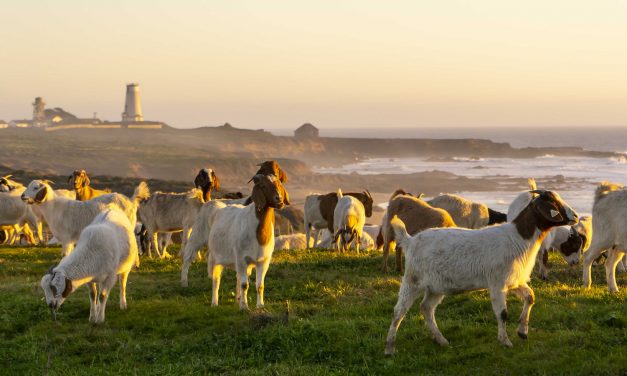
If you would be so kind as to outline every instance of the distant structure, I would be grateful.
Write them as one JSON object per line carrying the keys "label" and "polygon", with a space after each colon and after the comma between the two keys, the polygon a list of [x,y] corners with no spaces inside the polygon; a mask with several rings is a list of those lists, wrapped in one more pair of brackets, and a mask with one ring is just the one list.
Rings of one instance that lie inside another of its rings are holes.
{"label": "distant structure", "polygon": [[305,123],[294,131],[294,137],[300,139],[318,138],[319,136],[319,131],[316,127],[309,123]]}
{"label": "distant structure", "polygon": [[9,127],[8,123],[3,120],[0,120],[0,129],[4,129]]}
{"label": "distant structure", "polygon": [[126,85],[126,95],[124,112],[122,114],[122,122],[142,122],[143,118],[141,110],[140,95],[139,88],[139,84],[135,83],[131,83]]}
{"label": "distant structure", "polygon": [[95,111],[92,118],[80,118],[71,113],[66,111],[59,107],[48,109],[44,108],[46,104],[42,97],[37,97],[33,103],[33,113],[32,120],[11,120],[8,124],[0,121],[0,129],[9,127],[14,128],[42,128],[47,131],[74,129],[119,129],[123,128],[132,129],[160,129],[164,127],[164,123],[156,121],[144,121],[142,117],[139,89],[139,85],[136,83],[127,84],[124,112],[122,114],[122,121],[111,122],[97,118]]}
{"label": "distant structure", "polygon": [[35,127],[42,127],[46,126],[45,107],[45,103],[41,97],[35,97],[35,102],[31,105],[33,105],[33,114],[32,125]]}

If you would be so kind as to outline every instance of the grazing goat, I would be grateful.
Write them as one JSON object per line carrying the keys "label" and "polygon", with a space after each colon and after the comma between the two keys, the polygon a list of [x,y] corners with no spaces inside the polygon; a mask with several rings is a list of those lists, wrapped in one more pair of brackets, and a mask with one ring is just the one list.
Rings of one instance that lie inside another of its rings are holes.
{"label": "grazing goat", "polygon": [[[334,247],[333,238],[332,234],[326,229],[321,230],[321,234],[322,233],[320,242],[317,247],[324,249],[330,249]],[[360,241],[360,249],[363,249],[367,251],[370,251],[374,249],[375,245],[373,238],[365,231],[362,234]],[[350,250],[356,250],[356,243],[354,242],[350,245]]]}
{"label": "grazing goat", "polygon": [[365,222],[365,210],[364,206],[357,198],[350,196],[344,196],[339,188],[337,194],[338,202],[334,210],[334,241],[338,252],[348,251],[353,240],[355,240],[355,245],[356,253],[359,255],[361,239]]}
{"label": "grazing goat", "polygon": [[52,233],[62,244],[63,257],[70,254],[83,229],[88,226],[99,213],[111,207],[116,207],[124,212],[134,228],[137,220],[137,209],[139,202],[148,198],[150,193],[145,182],[141,182],[135,190],[131,200],[125,196],[117,193],[106,194],[87,201],[72,200],[62,196],[57,195],[46,181],[38,180],[32,180],[21,196],[22,201],[32,205],[37,205]]}
{"label": "grazing goat", "polygon": [[85,170],[76,170],[68,177],[68,182],[73,189],[76,193],[76,199],[80,201],[86,201],[99,196],[110,193],[112,192],[109,190],[101,190],[95,189],[90,186],[90,180]]}
{"label": "grazing goat", "polygon": [[402,320],[420,293],[424,294],[420,308],[428,328],[437,343],[441,345],[449,344],[438,328],[435,319],[435,309],[445,296],[469,291],[489,289],[493,310],[498,322],[498,341],[507,348],[513,346],[506,333],[507,312],[506,297],[508,290],[514,291],[523,301],[523,309],[519,320],[518,335],[526,340],[531,308],[535,300],[533,290],[527,285],[541,242],[552,227],[577,223],[577,214],[557,194],[549,191],[533,191],[534,197],[526,208],[510,223],[474,230],[458,228],[432,229],[424,231],[412,237],[407,232],[404,223],[395,216],[391,222],[397,240],[405,249],[407,256],[407,268],[402,280],[398,300],[394,309],[394,316],[388,332],[385,353],[389,355],[394,352],[396,333]]}
{"label": "grazing goat", "polygon": [[[334,233],[334,211],[338,201],[338,197],[336,192],[325,194],[310,194],[305,198],[304,213],[304,222],[305,232],[308,245],[311,237],[311,229],[314,228],[314,236],[313,247],[317,245],[319,235],[317,230],[327,228],[330,232]],[[365,213],[366,217],[371,217],[373,201],[371,193],[367,190],[363,192],[352,192],[344,193],[344,196],[351,196],[357,198],[363,205],[365,209]]]}
{"label": "grazing goat", "polygon": [[[284,189],[279,179],[272,175],[267,176],[258,174],[253,177],[254,185],[252,192],[253,204],[248,206],[229,205],[216,201],[205,204],[208,208],[199,215],[200,226],[198,232],[206,232],[207,248],[208,273],[212,279],[212,306],[218,305],[219,289],[221,276],[224,266],[234,266],[237,275],[236,296],[241,309],[247,309],[248,278],[254,267],[256,271],[257,307],[263,307],[264,279],[269,267],[274,249],[274,210],[284,207],[283,196]],[[189,242],[185,245],[183,268],[181,275],[181,284],[186,287],[189,267],[197,250],[202,246],[202,242],[196,242],[206,237],[203,233],[195,239],[194,235],[197,231],[195,227]]]}
{"label": "grazing goat", "polygon": [[456,224],[450,215],[445,210],[431,207],[428,203],[414,196],[398,193],[403,191],[396,191],[392,196],[389,203],[382,227],[383,241],[383,272],[388,273],[388,264],[387,260],[391,248],[396,248],[396,267],[398,272],[402,271],[402,247],[400,247],[395,239],[395,233],[390,224],[391,219],[397,216],[405,223],[410,234],[414,235],[419,232],[430,228],[443,227],[456,227]]}
{"label": "grazing goat", "polygon": [[[215,173],[213,169],[203,168],[198,173],[194,180],[195,187],[202,190],[202,196],[203,202],[207,202],[211,200],[211,193],[214,189],[216,191],[220,189],[220,181]],[[241,198],[241,196],[237,198]]]}
{"label": "grazing goat", "polygon": [[106,303],[111,289],[119,278],[120,290],[120,309],[125,310],[127,306],[126,297],[126,284],[129,273],[138,260],[138,251],[132,225],[125,213],[114,207],[98,214],[90,224],[81,232],[80,237],[73,252],[62,259],[56,267],[52,267],[41,280],[41,286],[44,291],[47,304],[56,320],[56,312],[70,293],[74,291],[83,284],[89,283],[90,291],[90,307],[89,322],[104,323]]}
{"label": "grazing goat", "polygon": [[605,264],[606,278],[610,293],[615,293],[619,290],[616,283],[615,274],[616,266],[625,255],[627,248],[627,192],[622,185],[608,182],[603,182],[596,188],[592,212],[592,228],[593,236],[588,251],[584,254],[583,269],[583,286],[588,289],[591,284],[591,266],[594,260],[598,258],[603,251],[607,250],[608,255]]}
{"label": "grazing goat", "polygon": [[548,233],[543,242],[538,253],[538,259],[540,278],[544,280],[548,280],[548,257],[549,251],[554,250],[559,251],[563,258],[569,265],[573,266],[579,263],[584,243],[584,239],[574,226],[560,226],[554,228]]}
{"label": "grazing goat", "polygon": [[[426,202],[433,207],[444,209],[450,214],[457,226],[472,229],[476,229],[497,223],[505,222],[504,213],[493,212],[492,216],[489,209],[485,204],[474,202],[457,195],[449,194],[442,194]],[[494,222],[500,220],[500,222]]]}
{"label": "grazing goat", "polygon": [[181,237],[183,249],[200,209],[203,204],[202,190],[195,189],[191,191],[183,193],[171,193],[157,192],[153,193],[149,199],[141,202],[138,210],[138,214],[142,224],[146,227],[148,239],[152,241],[152,247],[148,248],[149,257],[152,257],[151,248],[155,249],[160,258],[170,257],[167,251],[163,250],[159,247],[158,236],[158,232],[171,232],[184,231]]}

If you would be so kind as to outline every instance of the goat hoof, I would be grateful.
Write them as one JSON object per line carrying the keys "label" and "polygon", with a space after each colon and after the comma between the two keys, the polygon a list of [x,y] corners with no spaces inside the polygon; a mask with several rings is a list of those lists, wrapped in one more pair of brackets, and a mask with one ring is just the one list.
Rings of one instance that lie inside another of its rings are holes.
{"label": "goat hoof", "polygon": [[517,333],[520,338],[524,340],[527,340],[528,338],[527,334],[519,331]]}

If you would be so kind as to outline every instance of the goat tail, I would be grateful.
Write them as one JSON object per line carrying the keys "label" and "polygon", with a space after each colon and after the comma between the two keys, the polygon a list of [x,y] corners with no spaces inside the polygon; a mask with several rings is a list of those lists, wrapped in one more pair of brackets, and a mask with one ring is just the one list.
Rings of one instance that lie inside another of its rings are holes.
{"label": "goat tail", "polygon": [[400,245],[405,252],[409,249],[408,244],[411,237],[408,233],[405,225],[402,220],[395,215],[390,222],[395,235],[395,239],[398,245]]}
{"label": "goat tail", "polygon": [[623,189],[623,185],[611,183],[607,181],[602,181],[597,187],[595,191],[594,204],[595,204],[602,198],[610,192]]}
{"label": "goat tail", "polygon": [[343,194],[340,188],[338,188],[337,193],[338,200],[342,198],[343,196]]}
{"label": "goat tail", "polygon": [[146,182],[143,181],[135,188],[134,193],[131,199],[135,204],[137,207],[143,201],[147,200],[150,196],[150,191]]}

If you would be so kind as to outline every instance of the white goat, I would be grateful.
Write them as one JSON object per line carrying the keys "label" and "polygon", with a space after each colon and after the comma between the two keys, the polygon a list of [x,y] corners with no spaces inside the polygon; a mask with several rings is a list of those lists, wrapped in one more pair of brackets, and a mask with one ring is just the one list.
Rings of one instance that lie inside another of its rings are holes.
{"label": "white goat", "polygon": [[593,262],[606,249],[608,253],[605,263],[606,277],[610,293],[618,292],[615,276],[616,266],[624,256],[627,249],[627,192],[622,185],[607,182],[603,182],[596,188],[592,213],[592,231],[594,235],[588,250],[584,255],[583,270],[583,286],[588,289],[591,284],[591,266]]}
{"label": "white goat", "polygon": [[348,251],[354,238],[356,245],[356,253],[359,254],[362,234],[366,216],[364,206],[361,201],[354,197],[348,195],[344,196],[339,188],[337,193],[338,201],[334,211],[334,240],[336,244],[337,252]]}
{"label": "white goat", "polygon": [[540,278],[544,280],[548,279],[548,257],[549,251],[558,251],[569,265],[573,266],[578,264],[581,257],[584,240],[580,234],[575,228],[575,226],[559,226],[551,229],[543,241],[538,254],[538,261],[540,274]]}
{"label": "white goat", "polygon": [[37,205],[41,211],[53,235],[61,242],[64,256],[66,256],[71,252],[83,229],[90,224],[97,215],[111,206],[116,207],[124,212],[133,226],[137,223],[136,214],[139,202],[148,198],[150,194],[146,182],[141,182],[136,188],[131,201],[126,196],[116,193],[106,194],[87,201],[72,200],[58,195],[45,181],[33,180],[20,198],[27,203]]}
{"label": "white goat", "polygon": [[435,309],[445,296],[473,290],[489,289],[493,310],[498,320],[498,340],[505,346],[512,347],[506,331],[507,310],[506,297],[508,290],[512,290],[525,302],[519,321],[518,334],[523,339],[527,338],[529,317],[535,294],[527,284],[541,243],[549,230],[555,226],[576,223],[577,215],[557,194],[549,191],[533,191],[538,194],[513,222],[474,230],[458,228],[428,229],[412,237],[408,234],[402,221],[395,216],[391,223],[397,240],[406,252],[406,271],[403,277],[393,319],[388,333],[385,354],[393,354],[397,330],[406,313],[420,293],[425,293],[420,308],[428,328],[438,344],[447,345],[447,341],[438,329],[435,319]]}
{"label": "white goat", "polygon": [[[21,194],[25,191],[25,187],[21,186],[6,192],[0,192],[0,226],[9,226],[13,228],[12,235],[9,243],[14,243],[17,236],[22,230],[30,243],[35,243],[43,240],[42,231],[42,224],[35,213],[30,206],[25,204],[21,199]],[[35,236],[31,229],[36,231]]]}
{"label": "white goat", "polygon": [[[274,209],[281,209],[284,205],[285,190],[279,180],[273,175],[266,176],[258,174],[253,177],[254,185],[251,196],[254,203],[248,206],[234,205],[228,206],[220,202],[208,202],[202,218],[198,219],[205,224],[198,226],[199,232],[207,232],[207,248],[208,272],[212,279],[212,306],[218,305],[220,280],[224,266],[234,266],[237,274],[236,296],[242,309],[248,309],[247,295],[249,283],[248,278],[253,268],[256,268],[257,307],[264,307],[263,295],[265,274],[268,270],[274,249]],[[187,286],[187,274],[191,263],[197,250],[202,246],[202,242],[196,242],[204,238],[204,234],[194,237],[195,230],[184,248],[184,261],[181,276],[181,282],[183,286]]]}
{"label": "white goat", "polygon": [[201,190],[197,189],[193,189],[192,191],[183,193],[170,193],[156,192],[152,194],[150,198],[142,202],[139,207],[138,214],[147,231],[147,237],[152,243],[152,247],[148,247],[148,253],[151,258],[151,248],[155,249],[160,258],[170,257],[167,251],[159,247],[158,233],[163,232],[170,232],[183,231],[181,238],[183,248],[191,230],[200,209],[203,204],[203,194]]}
{"label": "white goat", "polygon": [[125,310],[127,306],[126,297],[126,284],[129,273],[138,260],[138,251],[132,225],[124,212],[114,208],[99,213],[95,218],[82,232],[74,250],[71,254],[63,258],[56,267],[52,267],[40,282],[45,294],[46,301],[55,319],[56,312],[62,304],[67,296],[83,284],[89,283],[90,289],[90,307],[89,322],[104,323],[106,303],[111,289],[118,278],[120,283],[120,309]]}

